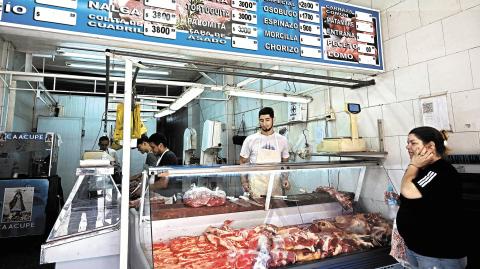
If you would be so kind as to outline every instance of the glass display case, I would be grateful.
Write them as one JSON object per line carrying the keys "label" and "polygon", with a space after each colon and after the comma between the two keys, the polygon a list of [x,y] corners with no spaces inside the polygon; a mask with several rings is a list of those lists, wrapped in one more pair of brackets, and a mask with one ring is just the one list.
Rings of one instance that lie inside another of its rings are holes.
{"label": "glass display case", "polygon": [[379,165],[374,161],[344,161],[336,163],[294,163],[209,167],[194,167],[150,168],[143,178],[145,187],[139,211],[131,210],[132,223],[130,242],[130,257],[132,268],[273,268],[284,267],[313,268],[333,266],[340,268],[358,260],[366,266],[361,268],[378,268],[395,264],[394,260],[388,256],[392,223],[375,212],[360,212],[358,203],[361,193],[366,167]]}
{"label": "glass display case", "polygon": [[56,263],[56,268],[86,268],[95,266],[91,268],[117,268],[112,264],[118,264],[120,235],[119,231],[120,225],[120,193],[112,178],[113,167],[94,167],[90,168],[77,168],[77,174],[78,178],[45,244],[42,245],[40,263]]}

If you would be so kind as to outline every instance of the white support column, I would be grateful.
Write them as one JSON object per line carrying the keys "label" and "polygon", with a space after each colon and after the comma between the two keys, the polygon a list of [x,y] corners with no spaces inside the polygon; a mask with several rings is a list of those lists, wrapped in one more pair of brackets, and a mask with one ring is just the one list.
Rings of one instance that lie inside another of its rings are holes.
{"label": "white support column", "polygon": [[13,125],[15,110],[16,91],[15,89],[17,86],[17,82],[13,80],[10,83],[10,88],[8,98],[7,116],[6,123],[6,131],[12,131],[13,129]]}
{"label": "white support column", "polygon": [[[6,127],[6,131],[12,131],[13,129],[13,124],[15,112],[16,99],[16,95],[17,81],[13,80],[10,82],[10,86],[8,102],[7,118]],[[26,53],[25,56],[25,72],[29,72],[29,74],[32,70],[32,53]]]}
{"label": "white support column", "polygon": [[25,55],[25,69],[24,71],[29,73],[32,72],[32,54],[31,52],[27,52]]}
{"label": "white support column", "polygon": [[121,218],[120,257],[120,269],[128,269],[128,236],[129,220],[128,222],[129,214],[129,181],[130,175],[131,129],[131,121],[132,89],[132,61],[128,59],[125,59],[125,78],[124,101],[123,135],[123,149],[122,172],[122,185],[121,210]]}
{"label": "white support column", "polygon": [[[0,81],[0,131],[2,131],[4,126],[5,120],[4,122],[5,103],[5,99],[8,85],[7,85],[3,82],[5,82],[7,77],[5,74]],[[7,70],[7,65],[9,54],[9,43],[4,41],[1,42],[2,46],[2,49],[0,57],[0,69],[3,70]]]}
{"label": "white support column", "polygon": [[358,202],[361,192],[363,185],[366,170],[366,166],[362,166],[361,168],[360,166],[360,171],[356,189],[354,199],[355,202]]}

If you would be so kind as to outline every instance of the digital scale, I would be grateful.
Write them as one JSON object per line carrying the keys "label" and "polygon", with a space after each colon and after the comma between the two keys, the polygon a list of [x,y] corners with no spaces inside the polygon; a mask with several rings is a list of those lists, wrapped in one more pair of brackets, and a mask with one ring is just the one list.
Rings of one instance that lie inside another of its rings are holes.
{"label": "digital scale", "polygon": [[351,133],[351,137],[333,138],[324,138],[322,142],[317,146],[317,152],[349,152],[366,151],[366,144],[364,139],[358,137],[357,117],[356,114],[360,113],[361,109],[360,105],[355,103],[346,103],[346,111],[350,116]]}

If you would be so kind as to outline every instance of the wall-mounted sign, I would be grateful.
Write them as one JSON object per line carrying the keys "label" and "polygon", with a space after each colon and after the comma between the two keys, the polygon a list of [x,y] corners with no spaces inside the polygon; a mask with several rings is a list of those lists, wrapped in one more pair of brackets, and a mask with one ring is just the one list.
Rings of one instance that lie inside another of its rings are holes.
{"label": "wall-mounted sign", "polygon": [[47,179],[18,179],[14,180],[0,180],[0,208],[2,212],[0,222],[0,238],[33,235],[40,235],[44,233],[45,225],[45,208],[47,203],[49,182]]}
{"label": "wall-mounted sign", "polygon": [[53,141],[54,135],[53,133],[41,133],[21,132],[0,132],[0,142],[2,141],[21,140],[25,141],[26,140],[38,141],[51,142]]}
{"label": "wall-mounted sign", "polygon": [[91,35],[102,38],[120,38],[128,42],[145,42],[173,47],[197,49],[205,51],[226,53],[255,58],[309,63],[377,71],[383,70],[379,12],[374,10],[326,0],[102,0],[98,1],[76,0],[59,1],[55,0],[0,0],[2,7],[0,13],[0,25],[37,29],[41,28],[56,31]]}

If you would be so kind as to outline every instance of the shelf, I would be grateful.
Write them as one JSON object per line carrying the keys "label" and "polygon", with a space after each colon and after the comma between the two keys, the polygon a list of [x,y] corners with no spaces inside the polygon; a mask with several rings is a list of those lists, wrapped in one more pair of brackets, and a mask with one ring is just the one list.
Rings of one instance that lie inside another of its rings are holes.
{"label": "shelf", "polygon": [[311,156],[316,156],[337,157],[348,157],[352,158],[373,159],[384,159],[388,154],[388,152],[383,152],[363,151],[358,151],[354,152],[326,152],[312,153]]}

